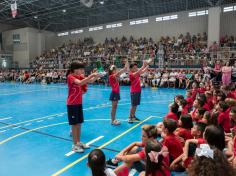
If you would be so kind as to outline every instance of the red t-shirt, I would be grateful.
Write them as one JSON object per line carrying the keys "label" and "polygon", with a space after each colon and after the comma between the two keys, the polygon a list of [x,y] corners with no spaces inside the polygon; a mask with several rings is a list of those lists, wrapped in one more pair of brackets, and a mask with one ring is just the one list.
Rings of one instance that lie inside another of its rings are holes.
{"label": "red t-shirt", "polygon": [[223,128],[226,133],[229,133],[230,131],[230,120],[229,116],[230,108],[224,112],[221,112],[218,117],[218,125],[219,125]]}
{"label": "red t-shirt", "polygon": [[209,103],[205,103],[202,108],[203,108],[207,111],[210,111],[210,108],[208,104]]}
{"label": "red t-shirt", "polygon": [[168,148],[169,154],[171,158],[172,159],[174,160],[175,159],[181,155],[183,153],[182,144],[180,140],[176,135],[172,134],[169,134],[165,136],[163,142],[162,142],[164,146],[166,146]]}
{"label": "red t-shirt", "polygon": [[192,97],[187,97],[186,99],[188,106],[188,108],[192,108],[193,104],[193,100]]}
{"label": "red t-shirt", "polygon": [[192,99],[195,100],[196,98],[196,94],[197,96],[198,90],[196,89],[192,89],[191,93],[192,91]]}
{"label": "red t-shirt", "polygon": [[84,77],[79,75],[76,75],[70,74],[67,76],[68,92],[67,105],[77,105],[82,104],[82,100],[83,90],[82,86],[79,86],[74,83],[75,80],[77,79],[81,80],[85,78]]}
{"label": "red t-shirt", "polygon": [[191,129],[179,128],[178,128],[175,134],[180,137],[184,139],[185,141],[189,139],[192,139],[193,137],[191,133]]}
{"label": "red t-shirt", "polygon": [[235,91],[232,91],[227,94],[227,98],[229,98],[236,99],[236,95]]}
{"label": "red t-shirt", "polygon": [[131,93],[141,92],[140,75],[141,74],[137,74],[135,77],[134,75],[131,71],[129,74],[131,86]]}
{"label": "red t-shirt", "polygon": [[208,107],[209,107],[211,111],[214,107],[213,101],[213,97],[208,97],[207,100]]}
{"label": "red t-shirt", "polygon": [[202,138],[198,138],[197,140],[198,142],[198,146],[200,146],[200,144],[206,144],[206,140]]}
{"label": "red t-shirt", "polygon": [[196,117],[197,108],[196,108],[192,111],[191,116],[193,121],[198,122],[199,118],[198,120]]}
{"label": "red t-shirt", "polygon": [[181,116],[182,115],[188,114],[188,110],[189,108],[187,104],[185,107],[184,106],[181,112]]}
{"label": "red t-shirt", "polygon": [[178,121],[178,117],[175,113],[171,112],[169,112],[165,117],[165,118],[169,118],[174,120],[177,121]]}
{"label": "red t-shirt", "polygon": [[201,94],[204,94],[206,90],[204,87],[200,87],[202,88],[198,88],[198,92]]}
{"label": "red t-shirt", "polygon": [[112,92],[117,93],[121,92],[120,91],[119,82],[115,75],[113,74],[114,75],[110,75],[109,78],[109,83],[112,88]]}

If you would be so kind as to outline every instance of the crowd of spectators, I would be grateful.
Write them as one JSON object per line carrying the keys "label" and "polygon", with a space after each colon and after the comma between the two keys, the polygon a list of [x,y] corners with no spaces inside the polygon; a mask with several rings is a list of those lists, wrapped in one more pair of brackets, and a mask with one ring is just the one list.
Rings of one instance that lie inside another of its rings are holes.
{"label": "crowd of spectators", "polygon": [[125,38],[127,37],[106,39],[103,43],[95,43],[92,38],[85,38],[83,41],[79,40],[75,42],[70,41],[57,48],[47,51],[40,56],[35,59],[31,64],[31,68],[42,68],[46,69],[51,68],[67,68],[71,61],[79,59],[92,65],[95,61],[100,60],[104,65],[108,65],[121,62],[123,57],[129,58],[130,61],[138,61],[143,59],[147,57],[151,57],[156,59],[156,65],[163,65],[163,63],[158,63],[159,61],[164,62],[171,58],[181,58],[204,57],[208,57],[209,50],[207,47],[207,37],[206,33],[203,34],[191,35],[188,33],[185,35],[181,34],[177,37],[169,37],[171,36],[161,37],[157,42],[152,38],[147,38],[143,37],[136,39],[133,37]]}

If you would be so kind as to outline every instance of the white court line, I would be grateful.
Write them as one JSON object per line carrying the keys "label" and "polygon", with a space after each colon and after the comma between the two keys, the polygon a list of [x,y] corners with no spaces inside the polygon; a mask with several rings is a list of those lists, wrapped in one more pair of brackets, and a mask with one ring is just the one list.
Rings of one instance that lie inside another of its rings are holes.
{"label": "white court line", "polygon": [[3,133],[7,131],[8,130],[4,130],[0,131],[0,133]]}
{"label": "white court line", "polygon": [[36,121],[39,123],[45,121],[43,120],[38,120],[40,121]]}
{"label": "white court line", "polygon": [[11,119],[13,117],[6,117],[4,118],[0,118],[0,121]]}
{"label": "white court line", "polygon": [[0,94],[0,96],[15,95],[18,94],[29,93],[33,92],[44,91],[55,90],[56,88],[47,89],[49,88],[45,89],[36,90],[26,91],[21,91],[14,93],[12,93]]}
{"label": "white court line", "polygon": [[[94,139],[91,141],[87,143],[86,144],[86,145],[90,145],[103,138],[105,136],[99,136],[99,137]],[[74,154],[76,152],[73,151],[71,151],[66,154],[64,155],[68,157]]]}
{"label": "white court line", "polygon": [[13,129],[17,129],[21,127],[22,126],[18,126],[16,127],[11,128]]}

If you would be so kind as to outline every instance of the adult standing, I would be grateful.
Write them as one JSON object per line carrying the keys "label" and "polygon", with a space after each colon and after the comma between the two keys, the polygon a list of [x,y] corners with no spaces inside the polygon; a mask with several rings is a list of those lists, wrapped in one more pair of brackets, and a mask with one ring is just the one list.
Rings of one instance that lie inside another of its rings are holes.
{"label": "adult standing", "polygon": [[224,85],[228,86],[231,82],[232,68],[230,65],[229,61],[228,61],[224,64],[226,65],[222,67],[222,81],[223,85]]}

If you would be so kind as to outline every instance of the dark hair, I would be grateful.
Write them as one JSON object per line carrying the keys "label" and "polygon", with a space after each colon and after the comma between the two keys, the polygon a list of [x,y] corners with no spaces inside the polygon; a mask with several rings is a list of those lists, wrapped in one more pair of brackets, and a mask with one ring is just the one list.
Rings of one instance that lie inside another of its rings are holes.
{"label": "dark hair", "polygon": [[192,91],[191,90],[187,90],[187,94],[188,92],[191,96],[192,95]]}
{"label": "dark hair", "polygon": [[216,126],[212,125],[211,125],[207,127],[206,127],[204,135],[204,137],[208,144],[217,148],[222,151],[225,147],[225,138],[224,131],[220,128]]}
{"label": "dark hair", "polygon": [[151,125],[145,124],[147,125],[144,125],[141,127],[143,131],[147,134],[148,138],[152,138],[156,139],[158,136],[157,129],[155,125]]}
{"label": "dark hair", "polygon": [[203,107],[204,103],[205,104],[204,100],[200,99],[202,98],[197,98],[197,101],[200,107]]}
{"label": "dark hair", "polygon": [[184,96],[180,94],[176,95],[174,98],[180,99],[178,100],[184,99]]}
{"label": "dark hair", "polygon": [[92,176],[106,176],[105,171],[105,164],[106,166],[105,161],[106,161],[104,153],[100,149],[97,149],[93,150],[89,153],[88,158],[88,164],[91,169],[92,173]]}
{"label": "dark hair", "polygon": [[206,94],[199,94],[198,96],[198,100],[199,99],[201,100],[205,103],[207,99],[205,95]]}
{"label": "dark hair", "polygon": [[146,159],[147,159],[146,164],[146,169],[145,176],[149,176],[152,175],[154,176],[155,174],[158,170],[164,174],[162,175],[165,175],[163,169],[162,171],[163,167],[166,167],[163,162],[164,157],[161,155],[158,156],[158,163],[151,162],[150,158],[148,154],[149,153],[152,151],[159,152],[160,152],[163,146],[162,145],[159,141],[155,140],[148,140],[145,147]]}
{"label": "dark hair", "polygon": [[193,123],[192,120],[191,115],[187,114],[183,115],[181,115],[180,119],[182,123],[182,128],[189,129],[191,129],[193,127]]}
{"label": "dark hair", "polygon": [[130,69],[131,69],[135,66],[139,66],[138,65],[137,63],[131,63],[130,65]]}
{"label": "dark hair", "polygon": [[201,107],[197,109],[199,115],[202,116],[203,116],[206,111],[204,108]]}
{"label": "dark hair", "polygon": [[202,132],[203,133],[204,132],[207,125],[205,123],[201,122],[197,122],[195,125],[197,126],[197,130]]}
{"label": "dark hair", "polygon": [[188,176],[211,176],[231,176],[236,175],[236,174],[233,168],[229,163],[227,160],[227,159],[221,151],[217,149],[214,149],[214,159],[203,156],[195,156],[192,162],[188,168]]}
{"label": "dark hair", "polygon": [[222,92],[219,92],[217,95],[217,97],[221,97],[221,100],[219,101],[224,101],[226,99],[226,95]]}
{"label": "dark hair", "polygon": [[177,122],[174,120],[169,118],[165,118],[163,122],[164,127],[167,129],[169,133],[172,133],[176,130],[177,126]]}
{"label": "dark hair", "polygon": [[71,63],[69,69],[67,70],[66,77],[70,74],[74,72],[74,70],[79,69],[84,69],[85,68],[85,64],[81,62],[80,62],[75,61]]}
{"label": "dark hair", "polygon": [[180,102],[180,103],[184,108],[187,104],[187,101],[185,99],[181,99]]}
{"label": "dark hair", "polygon": [[206,118],[208,126],[209,125],[211,120],[211,113],[209,111],[205,111],[204,115]]}
{"label": "dark hair", "polygon": [[178,113],[179,105],[176,103],[172,103],[170,107],[171,107],[171,112],[175,113],[176,115]]}
{"label": "dark hair", "polygon": [[210,122],[209,123],[210,125],[214,125],[217,126],[218,124],[218,118],[219,112],[215,111],[217,112],[213,112],[211,116]]}
{"label": "dark hair", "polygon": [[224,110],[222,111],[224,112],[230,107],[223,101],[220,101],[219,103],[219,107]]}

